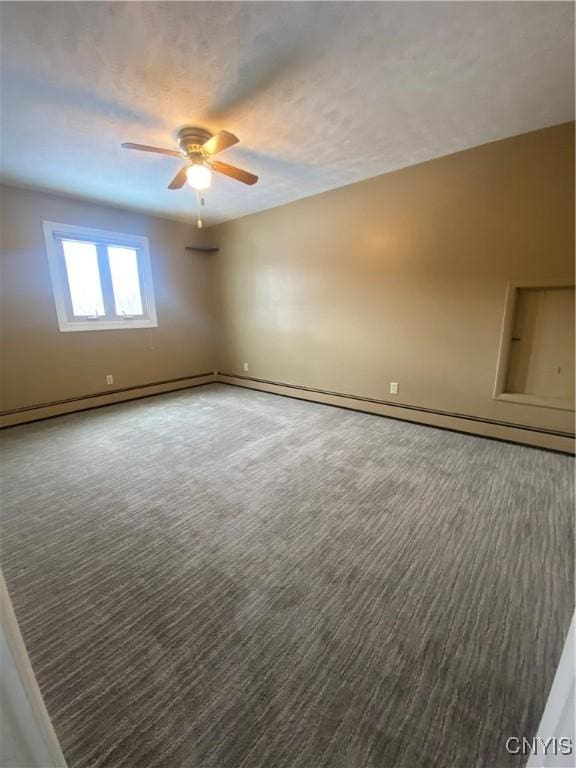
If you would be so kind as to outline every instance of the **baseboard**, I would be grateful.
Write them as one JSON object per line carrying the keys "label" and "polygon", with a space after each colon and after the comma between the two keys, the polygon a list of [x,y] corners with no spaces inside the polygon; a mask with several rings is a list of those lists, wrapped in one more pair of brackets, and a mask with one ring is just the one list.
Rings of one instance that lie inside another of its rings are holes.
{"label": "baseboard", "polygon": [[356,395],[333,392],[305,386],[283,383],[223,372],[218,372],[216,380],[223,383],[314,402],[417,423],[428,426],[476,435],[482,437],[521,444],[571,454],[575,454],[575,443],[574,434],[542,428],[497,421],[469,415],[454,413],[408,405],[402,405]]}
{"label": "baseboard", "polygon": [[190,376],[149,383],[111,390],[45,403],[41,403],[10,410],[0,411],[0,428],[9,427],[62,415],[91,409],[179,390],[186,389],[214,382],[216,378],[214,372],[189,375]]}
{"label": "baseboard", "polygon": [[495,421],[478,417],[398,404],[351,394],[340,393],[299,385],[278,382],[222,372],[211,372],[90,394],[48,403],[41,403],[0,412],[0,429],[123,402],[218,382],[289,397],[412,422],[434,427],[571,454],[575,454],[575,440],[573,434],[541,428]]}
{"label": "baseboard", "polygon": [[0,571],[0,614],[2,619],[2,715],[9,723],[17,723],[18,727],[12,731],[10,755],[10,765],[41,765],[53,768],[68,768],[34,673],[2,573]]}

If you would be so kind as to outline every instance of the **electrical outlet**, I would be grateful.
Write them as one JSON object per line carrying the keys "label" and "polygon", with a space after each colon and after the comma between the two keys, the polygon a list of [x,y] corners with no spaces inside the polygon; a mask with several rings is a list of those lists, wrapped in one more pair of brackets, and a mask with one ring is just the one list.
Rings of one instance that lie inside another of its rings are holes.
{"label": "electrical outlet", "polygon": [[246,372],[248,372],[249,368],[249,366],[247,362],[244,362],[243,365],[243,370]]}
{"label": "electrical outlet", "polygon": [[399,391],[399,386],[398,382],[390,382],[390,385],[389,390],[390,394],[397,395]]}
{"label": "electrical outlet", "polygon": [[111,374],[107,374],[106,377],[106,384],[109,385],[113,385],[114,381],[113,375]]}

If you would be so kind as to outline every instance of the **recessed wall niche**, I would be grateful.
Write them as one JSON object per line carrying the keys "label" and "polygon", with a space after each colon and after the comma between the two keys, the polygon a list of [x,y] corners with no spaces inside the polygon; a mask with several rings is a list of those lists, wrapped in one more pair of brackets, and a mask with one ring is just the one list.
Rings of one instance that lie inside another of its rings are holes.
{"label": "recessed wall niche", "polygon": [[575,339],[574,332],[575,304],[574,286],[566,284],[509,285],[507,294],[499,359],[494,396],[500,399],[537,406],[557,408],[574,410],[575,369],[574,352]]}

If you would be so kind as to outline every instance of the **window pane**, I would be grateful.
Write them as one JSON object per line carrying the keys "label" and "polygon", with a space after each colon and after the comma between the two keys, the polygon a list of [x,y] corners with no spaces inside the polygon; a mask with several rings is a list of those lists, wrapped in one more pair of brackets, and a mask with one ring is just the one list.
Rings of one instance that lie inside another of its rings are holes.
{"label": "window pane", "polygon": [[73,313],[74,316],[92,316],[96,315],[103,316],[105,311],[98,264],[97,249],[93,243],[71,240],[62,240],[62,245],[65,261]]}
{"label": "window pane", "polygon": [[138,260],[136,250],[128,247],[108,246],[108,253],[115,305],[116,315],[143,315],[143,311],[138,270]]}

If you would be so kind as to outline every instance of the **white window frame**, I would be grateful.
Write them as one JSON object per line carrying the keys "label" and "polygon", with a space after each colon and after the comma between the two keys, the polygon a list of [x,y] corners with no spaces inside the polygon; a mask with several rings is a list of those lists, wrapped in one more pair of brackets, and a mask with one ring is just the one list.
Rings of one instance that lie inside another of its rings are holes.
{"label": "white window frame", "polygon": [[[43,229],[59,329],[62,332],[105,330],[125,330],[158,326],[154,296],[148,240],[146,237],[48,221],[43,221]],[[100,262],[102,250],[109,246],[120,246],[134,249],[137,254],[143,315],[135,316],[116,316],[112,288],[107,281],[102,281],[102,291],[106,312],[106,316],[84,317],[76,317],[72,314],[67,272],[61,243],[62,239],[82,240],[96,244]]]}

